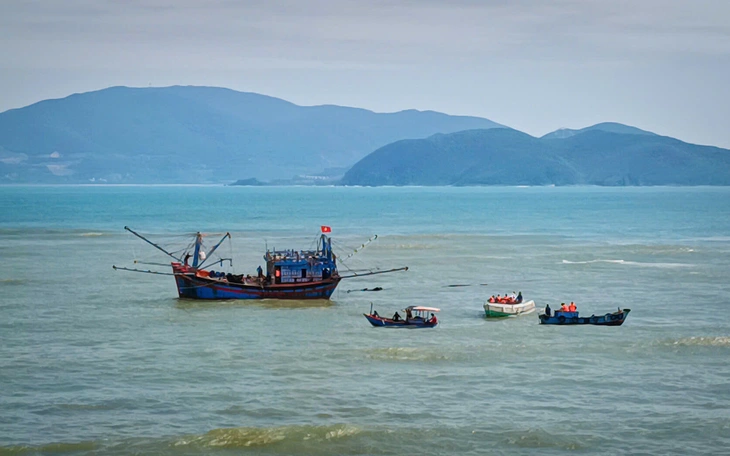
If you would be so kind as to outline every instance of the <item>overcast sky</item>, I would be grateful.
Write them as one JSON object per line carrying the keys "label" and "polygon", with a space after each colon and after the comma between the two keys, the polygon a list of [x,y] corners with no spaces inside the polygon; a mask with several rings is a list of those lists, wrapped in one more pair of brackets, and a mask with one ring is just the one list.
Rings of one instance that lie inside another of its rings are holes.
{"label": "overcast sky", "polygon": [[558,128],[579,128],[603,121],[617,121],[692,142],[730,147],[730,0],[237,0],[126,0],[3,0],[0,4],[0,111],[24,106],[41,100],[118,85],[133,86],[206,85],[267,94],[303,105],[336,104],[387,112],[413,108],[484,117],[538,136]]}

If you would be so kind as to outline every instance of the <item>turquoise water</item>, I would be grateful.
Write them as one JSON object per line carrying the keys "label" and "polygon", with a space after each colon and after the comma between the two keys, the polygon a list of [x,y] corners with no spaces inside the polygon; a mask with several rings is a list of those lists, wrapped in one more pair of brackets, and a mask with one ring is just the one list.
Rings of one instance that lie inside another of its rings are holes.
{"label": "turquoise water", "polygon": [[[730,445],[730,279],[730,188],[338,188],[150,187],[0,187],[0,368],[0,454],[476,454],[726,454]],[[341,264],[341,271],[409,266],[409,271],[343,281],[330,301],[201,302],[178,300],[172,277],[112,271],[111,264],[166,271],[166,257],[122,229],[126,224],[174,250],[184,247],[195,230],[217,233],[205,239],[212,244],[227,230],[234,239],[219,250],[224,257],[233,257],[235,273],[253,273],[266,247],[307,248],[315,242],[320,225],[332,226],[335,250],[343,260],[375,233],[379,238]],[[583,314],[602,314],[620,307],[633,309],[625,325],[616,328],[540,326],[535,315],[494,321],[484,319],[482,306],[487,296],[515,290],[542,306],[573,300]],[[372,304],[383,315],[417,303],[441,308],[439,327],[431,331],[372,328],[362,315]],[[380,286],[381,292],[356,291]]]}

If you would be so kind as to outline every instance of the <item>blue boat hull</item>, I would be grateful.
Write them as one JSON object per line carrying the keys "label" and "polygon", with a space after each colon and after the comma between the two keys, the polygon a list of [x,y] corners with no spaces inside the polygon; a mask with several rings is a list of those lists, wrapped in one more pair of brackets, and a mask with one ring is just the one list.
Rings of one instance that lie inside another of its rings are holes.
{"label": "blue boat hull", "polygon": [[274,284],[261,286],[253,284],[246,284],[232,283],[219,280],[200,277],[193,274],[176,274],[175,278],[179,296],[180,298],[219,300],[228,299],[329,299],[340,281],[340,277],[334,277],[323,281],[291,284]]}
{"label": "blue boat hull", "polygon": [[592,325],[615,326],[619,326],[623,324],[631,309],[623,309],[617,312],[609,313],[602,316],[580,317],[577,312],[572,312],[566,313],[558,312],[554,315],[549,317],[543,314],[539,315],[540,324],[561,325],[584,325],[588,324]]}
{"label": "blue boat hull", "polygon": [[386,327],[409,328],[432,328],[438,325],[438,322],[434,323],[429,323],[421,319],[403,320],[395,321],[391,319],[387,319],[377,316],[367,314],[363,314],[372,325],[376,327]]}

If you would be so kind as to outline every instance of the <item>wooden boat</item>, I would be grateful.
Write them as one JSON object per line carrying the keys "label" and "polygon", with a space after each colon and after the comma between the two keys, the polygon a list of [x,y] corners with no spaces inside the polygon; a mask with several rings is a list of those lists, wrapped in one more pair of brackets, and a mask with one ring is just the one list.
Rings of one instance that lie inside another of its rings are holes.
{"label": "wooden boat", "polygon": [[566,312],[556,311],[551,317],[544,314],[539,315],[540,324],[565,325],[582,325],[589,324],[594,325],[619,326],[623,324],[631,309],[620,309],[616,312],[610,313],[600,316],[593,315],[589,317],[580,317],[578,312]]}
{"label": "wooden boat", "polygon": [[171,265],[173,274],[113,266],[113,269],[174,276],[178,292],[179,298],[207,299],[329,299],[339,283],[342,279],[390,272],[409,269],[407,267],[345,276],[340,276],[337,267],[337,258],[332,249],[331,238],[324,233],[332,231],[324,225],[315,250],[267,250],[264,256],[266,263],[266,269],[259,267],[257,276],[228,274],[211,270],[212,266],[225,261],[232,263],[232,259],[228,258],[211,261],[212,255],[225,240],[230,238],[230,234],[226,233],[221,240],[206,252],[203,247],[203,234],[197,233],[192,247],[192,252],[185,250],[181,258],[171,253],[127,227],[125,229],[176,260]]}
{"label": "wooden boat", "polygon": [[[441,309],[422,306],[410,306],[405,309],[405,318],[386,318],[382,317],[372,310],[372,305],[370,314],[363,314],[370,323],[376,327],[422,328],[432,328],[438,325],[438,320],[433,314],[438,313]],[[430,319],[429,314],[433,315]],[[396,312],[395,317],[398,313]]]}
{"label": "wooden boat", "polygon": [[515,316],[531,313],[535,311],[535,302],[532,300],[514,303],[506,303],[486,302],[484,305],[485,313],[487,318],[493,318]]}

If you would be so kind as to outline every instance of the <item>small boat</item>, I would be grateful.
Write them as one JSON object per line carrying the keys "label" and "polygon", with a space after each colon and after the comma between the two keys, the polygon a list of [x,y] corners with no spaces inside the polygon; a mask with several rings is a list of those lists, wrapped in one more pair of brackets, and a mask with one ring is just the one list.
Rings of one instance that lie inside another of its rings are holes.
{"label": "small boat", "polygon": [[556,311],[551,317],[544,314],[539,315],[540,324],[565,325],[586,325],[584,324],[611,326],[619,326],[623,324],[631,309],[620,309],[619,307],[618,311],[600,316],[593,315],[589,317],[580,317],[578,312],[568,312]]}
{"label": "small boat", "polygon": [[535,311],[535,303],[532,299],[528,301],[512,303],[506,303],[486,302],[484,305],[485,312],[487,318],[493,318],[515,316],[531,313]]}
{"label": "small boat", "polygon": [[[373,311],[371,306],[371,314],[363,314],[370,323],[376,327],[389,327],[412,328],[432,328],[438,325],[438,320],[433,314],[439,312],[441,309],[422,306],[410,306],[405,309],[405,320],[396,312],[393,318],[384,318],[377,314],[377,311]],[[429,313],[432,316],[429,318]]]}
{"label": "small boat", "polygon": [[113,266],[114,270],[120,270],[174,276],[179,297],[193,299],[329,299],[339,283],[343,279],[406,270],[407,267],[341,276],[337,268],[337,257],[333,251],[331,238],[323,233],[331,233],[331,227],[321,226],[322,232],[317,241],[317,247],[313,250],[267,250],[264,257],[266,268],[259,267],[256,276],[226,273],[212,269],[217,263],[222,267],[225,261],[232,265],[232,258],[223,258],[213,259],[213,254],[226,239],[230,240],[230,234],[226,233],[218,242],[206,251],[203,245],[203,234],[198,232],[189,247],[180,254],[170,252],[126,226],[125,229],[175,260],[171,263],[172,273]]}

